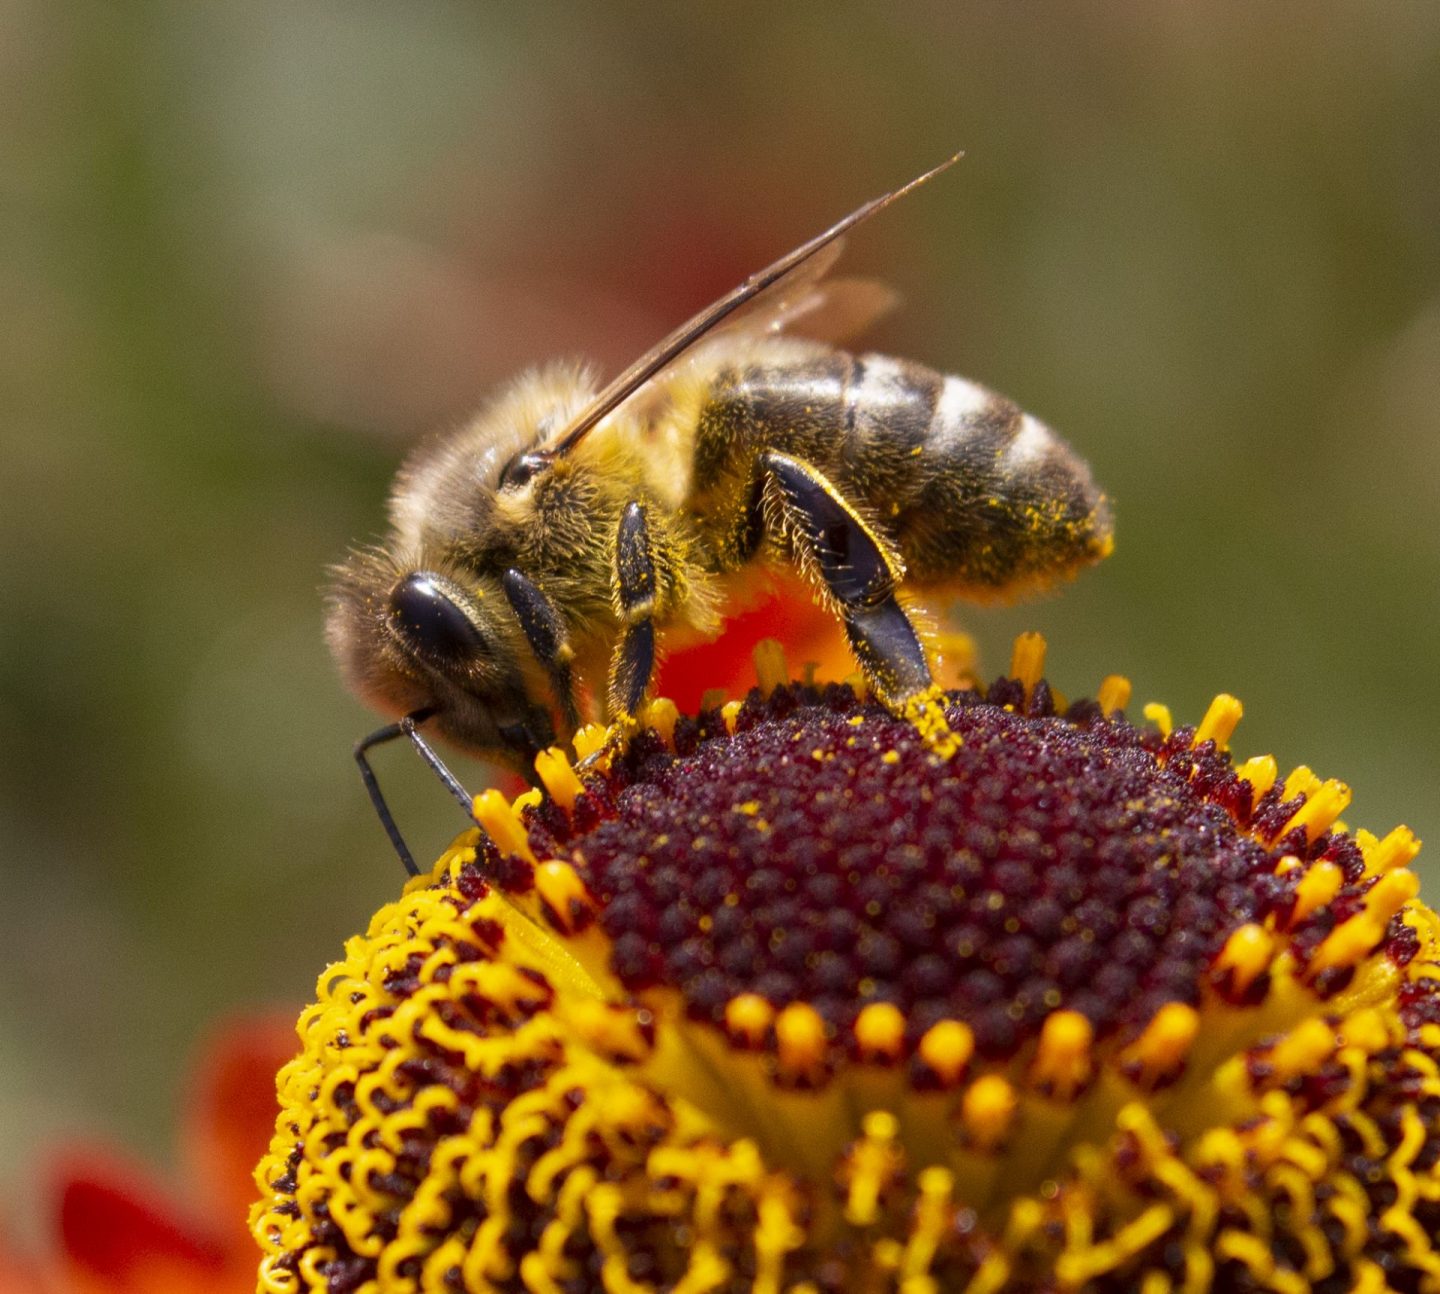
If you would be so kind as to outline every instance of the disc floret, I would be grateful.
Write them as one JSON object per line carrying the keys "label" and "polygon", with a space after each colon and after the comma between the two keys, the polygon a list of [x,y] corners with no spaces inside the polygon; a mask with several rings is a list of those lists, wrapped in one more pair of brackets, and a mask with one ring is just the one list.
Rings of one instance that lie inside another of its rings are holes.
{"label": "disc floret", "polygon": [[1129,682],[1108,677],[1094,699],[1065,703],[1044,678],[1044,642],[1025,635],[1004,678],[943,697],[946,744],[839,685],[795,685],[767,647],[754,691],[687,716],[654,701],[622,745],[595,732],[536,761],[540,788],[512,802],[487,791],[468,832],[327,971],[300,1028],[305,1052],[281,1074],[282,1111],[253,1221],[266,1287],[584,1290],[1174,1289],[1247,1284],[1289,1289],[1440,1289],[1440,925],[1416,896],[1414,836],[1402,827],[1381,838],[1340,825],[1350,792],[1301,768],[1282,780],[1272,758],[1231,759],[1241,704],[1222,694],[1195,728],[1177,727],[1161,707],[1143,727],[1128,722]]}

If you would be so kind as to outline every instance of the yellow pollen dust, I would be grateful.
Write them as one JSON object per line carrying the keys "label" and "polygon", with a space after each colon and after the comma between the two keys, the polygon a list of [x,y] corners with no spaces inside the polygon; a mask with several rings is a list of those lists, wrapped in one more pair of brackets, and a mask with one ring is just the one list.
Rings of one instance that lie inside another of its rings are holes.
{"label": "yellow pollen dust", "polygon": [[566,933],[574,933],[576,926],[573,916],[575,906],[580,905],[593,911],[594,903],[580,875],[571,864],[562,860],[548,860],[539,864],[535,871],[536,890],[554,914],[557,922]]}
{"label": "yellow pollen dust", "polygon": [[826,1026],[821,1016],[809,1004],[796,1002],[784,1007],[775,1018],[775,1030],[778,1056],[781,1067],[792,1076],[804,1078],[816,1076],[821,1068],[826,1049]]}
{"label": "yellow pollen dust", "polygon": [[963,744],[960,735],[951,729],[945,715],[945,693],[937,684],[923,692],[910,698],[903,705],[904,716],[916,729],[924,745],[942,759],[950,759]]}
{"label": "yellow pollen dust", "polygon": [[1022,684],[1027,704],[1030,699],[1034,689],[1043,676],[1047,644],[1043,636],[1037,632],[1026,632],[1019,635],[1014,639],[1010,669],[1010,676]]}
{"label": "yellow pollen dust", "polygon": [[758,1048],[763,1045],[769,1028],[775,1018],[775,1009],[767,999],[755,993],[743,993],[733,998],[725,1005],[724,1018],[727,1029],[732,1036],[750,1046]]}
{"label": "yellow pollen dust", "polygon": [[892,1061],[899,1058],[903,1047],[905,1031],[905,1019],[903,1013],[893,1003],[877,1002],[868,1005],[859,1012],[854,1025],[854,1033],[861,1057]]}
{"label": "yellow pollen dust", "polygon": [[1272,754],[1249,758],[1235,770],[1236,777],[1251,784],[1253,801],[1257,802],[1270,791],[1278,777],[1278,765]]}
{"label": "yellow pollen dust", "polygon": [[1217,980],[1228,979],[1230,990],[1242,995],[1270,965],[1275,949],[1274,937],[1257,923],[1247,923],[1234,930],[1216,957],[1211,971]]}
{"label": "yellow pollen dust", "polygon": [[1085,1016],[1075,1011],[1061,1010],[1051,1014],[1044,1023],[1031,1073],[1032,1081],[1064,1099],[1069,1099],[1088,1082],[1092,1069],[1093,1026]]}
{"label": "yellow pollen dust", "polygon": [[1137,1069],[1137,1080],[1141,1086],[1150,1086],[1174,1074],[1185,1062],[1199,1030],[1200,1018],[1195,1008],[1181,1002],[1170,1002],[1159,1008],[1141,1033],[1127,1049],[1122,1058],[1123,1062]]}
{"label": "yellow pollen dust", "polygon": [[1097,693],[1097,701],[1103,713],[1108,717],[1123,711],[1130,700],[1132,692],[1132,683],[1127,677],[1120,675],[1110,675],[1103,678]]}
{"label": "yellow pollen dust", "polygon": [[960,1021],[944,1020],[933,1025],[920,1039],[917,1050],[920,1058],[937,1076],[943,1084],[953,1085],[960,1079],[974,1052],[974,1035],[970,1028]]}
{"label": "yellow pollen dust", "polygon": [[1012,1084],[999,1075],[986,1075],[979,1078],[967,1088],[961,1100],[960,1109],[961,1124],[970,1141],[979,1149],[988,1151],[997,1148],[1009,1133],[1018,1105],[1018,1097]]}
{"label": "yellow pollen dust", "polygon": [[579,795],[585,790],[564,751],[558,747],[552,747],[539,753],[535,759],[535,769],[538,777],[553,801],[566,812],[570,811]]}
{"label": "yellow pollen dust", "polygon": [[527,834],[515,812],[503,794],[495,788],[489,788],[475,797],[472,812],[475,819],[485,830],[503,855],[519,857],[533,864],[536,860],[529,846]]}
{"label": "yellow pollen dust", "polygon": [[1213,741],[1218,750],[1228,750],[1229,741],[1243,715],[1243,707],[1240,701],[1232,695],[1221,693],[1214,698],[1195,733],[1193,744],[1197,746],[1207,741]]}
{"label": "yellow pollen dust", "polygon": [[787,682],[789,674],[783,647],[777,639],[767,638],[757,643],[753,649],[752,656],[759,689],[763,697],[768,698],[776,688]]}

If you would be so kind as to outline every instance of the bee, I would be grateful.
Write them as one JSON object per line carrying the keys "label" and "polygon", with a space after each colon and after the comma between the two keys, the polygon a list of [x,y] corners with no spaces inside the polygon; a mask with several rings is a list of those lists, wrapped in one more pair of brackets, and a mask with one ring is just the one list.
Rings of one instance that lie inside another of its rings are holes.
{"label": "bee", "polygon": [[370,770],[365,752],[380,742],[406,735],[468,809],[469,798],[418,734],[422,726],[461,749],[530,768],[538,751],[577,730],[591,697],[609,718],[634,713],[646,696],[661,643],[718,634],[726,611],[765,568],[788,564],[805,575],[818,601],[837,617],[874,696],[895,712],[934,686],[915,612],[929,599],[1003,596],[1049,585],[1110,552],[1110,510],[1084,462],[1045,425],[990,389],[911,361],[846,351],[837,345],[894,303],[888,289],[867,280],[827,278],[848,232],[958,161],[958,156],[873,200],[747,280],[671,334],[600,390],[580,366],[556,365],[523,375],[472,422],[419,449],[400,470],[390,501],[390,532],[379,546],[356,551],[335,573],[326,636],[344,676],[361,698],[398,720],[359,742],[355,755],[380,817],[408,870],[416,870]]}

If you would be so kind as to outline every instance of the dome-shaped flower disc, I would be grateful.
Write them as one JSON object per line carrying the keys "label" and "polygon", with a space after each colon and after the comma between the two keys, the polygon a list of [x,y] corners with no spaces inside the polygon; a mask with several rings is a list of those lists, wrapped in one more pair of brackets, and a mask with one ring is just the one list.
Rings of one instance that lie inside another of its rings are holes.
{"label": "dome-shaped flower disc", "polygon": [[1221,696],[1197,729],[1128,723],[1123,679],[1061,712],[1040,673],[1041,643],[1021,641],[1010,678],[945,699],[955,745],[860,700],[847,686],[776,685],[773,657],[748,700],[685,717],[656,702],[623,754],[608,746],[580,773],[557,751],[537,761],[545,792],[477,801],[480,822],[321,977],[318,1002],[300,1020],[304,1052],[281,1073],[282,1110],[253,1218],[266,1290],[674,1291],[1326,1290],[1440,1290],[1440,942],[1435,915],[1415,900],[1414,838],[1402,827],[1382,839],[1338,825],[1349,792],[1300,769],[1282,781],[1268,756],[1234,766],[1226,749],[1240,706]]}

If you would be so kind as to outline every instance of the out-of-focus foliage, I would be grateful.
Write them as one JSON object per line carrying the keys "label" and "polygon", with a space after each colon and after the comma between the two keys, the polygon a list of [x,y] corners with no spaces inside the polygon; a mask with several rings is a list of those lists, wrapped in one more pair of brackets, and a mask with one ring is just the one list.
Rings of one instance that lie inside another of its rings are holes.
{"label": "out-of-focus foliage", "polygon": [[[307,997],[317,971],[402,879],[355,780],[348,748],[372,721],[335,682],[320,634],[323,567],[381,525],[385,484],[407,442],[472,410],[505,375],[533,360],[583,353],[611,370],[711,296],[872,194],[963,146],[968,160],[854,239],[853,264],[896,281],[908,302],[874,344],[992,383],[1062,430],[1093,463],[1117,503],[1118,555],[1053,601],[963,614],[997,671],[1017,628],[1047,633],[1053,679],[1077,694],[1116,670],[1193,722],[1215,690],[1237,691],[1249,710],[1235,745],[1352,777],[1355,823],[1440,836],[1440,528],[1440,10],[1432,4],[789,5],[504,7],[463,3],[0,3],[0,464],[0,761],[0,1162],[18,1169],[55,1135],[98,1129],[162,1153],[182,1056],[202,1024],[224,1010]],[[461,825],[449,800],[399,751],[381,760],[396,809],[424,855]]]}

